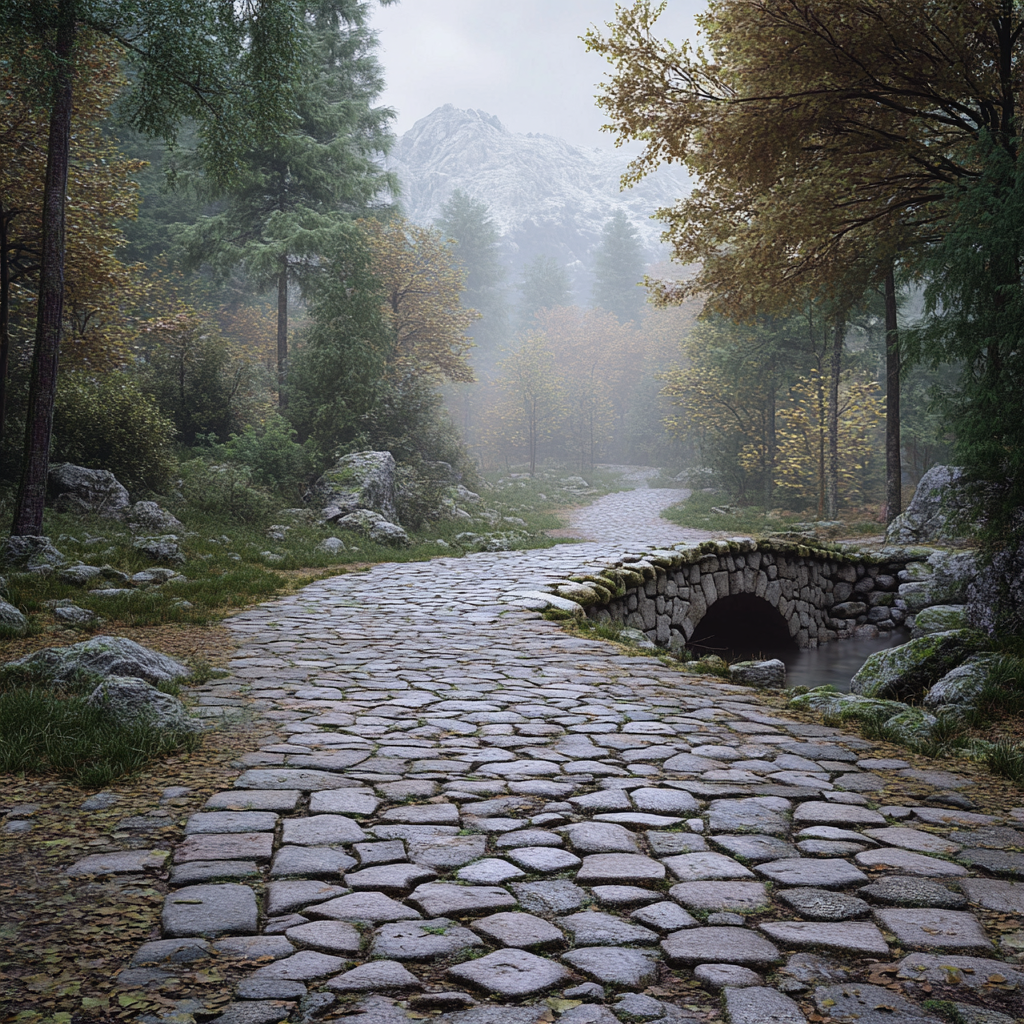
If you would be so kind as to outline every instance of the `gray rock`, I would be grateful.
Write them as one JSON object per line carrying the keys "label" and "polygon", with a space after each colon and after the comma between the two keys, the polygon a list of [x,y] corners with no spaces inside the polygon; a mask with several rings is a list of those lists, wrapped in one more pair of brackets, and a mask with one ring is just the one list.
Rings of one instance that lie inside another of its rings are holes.
{"label": "gray rock", "polygon": [[920,697],[943,677],[977,651],[980,645],[979,635],[970,630],[951,630],[946,632],[931,634],[870,655],[851,681],[851,692],[871,698],[902,700]]}
{"label": "gray rock", "polygon": [[603,905],[618,908],[641,906],[659,900],[659,894],[636,886],[612,885],[596,885],[591,888],[592,894],[597,901]]}
{"label": "gray rock", "polygon": [[397,921],[418,919],[421,915],[410,907],[404,905],[381,893],[369,892],[365,893],[353,893],[309,908],[311,916],[358,923],[374,924]]}
{"label": "gray rock", "polygon": [[351,924],[338,921],[316,921],[296,925],[287,929],[285,935],[290,941],[301,947],[307,947],[321,952],[338,955],[357,955],[361,948],[361,935]]}
{"label": "gray rock", "polygon": [[295,810],[302,795],[299,790],[242,791],[234,790],[214,794],[206,802],[205,807],[209,809],[224,810],[253,810],[287,812]]}
{"label": "gray rock", "polygon": [[23,613],[6,601],[0,599],[0,635],[7,635],[20,633],[28,627],[28,620]]}
{"label": "gray rock", "polygon": [[864,835],[883,844],[926,853],[953,854],[961,850],[961,845],[950,841],[946,838],[908,827],[891,827],[882,829],[865,829]]}
{"label": "gray rock", "polygon": [[639,853],[635,834],[618,824],[591,821],[569,826],[565,828],[571,848],[578,853],[585,854],[612,853]]}
{"label": "gray rock", "polygon": [[254,936],[237,936],[220,939],[212,943],[212,949],[219,956],[233,960],[237,964],[256,962],[264,963],[267,959],[280,960],[290,957],[296,952],[295,948],[286,937],[279,935],[256,935]]}
{"label": "gray rock", "polygon": [[[928,907],[944,909],[961,909],[967,905],[966,898],[929,879],[904,876],[893,876],[882,878],[858,890],[858,894],[880,903],[910,907]],[[1013,883],[1001,883],[984,880],[964,879],[960,884],[975,902],[979,902],[968,887],[980,883],[984,885],[1008,885]],[[1024,898],[1020,902],[1020,912],[1024,912]],[[1024,885],[1020,892],[1024,895]]]}
{"label": "gray rock", "polygon": [[726,988],[744,988],[755,987],[763,985],[763,979],[756,972],[744,967],[728,964],[709,964],[699,964],[694,970],[694,976],[702,985],[715,991],[719,991]]}
{"label": "gray rock", "polygon": [[669,892],[670,896],[689,910],[697,912],[713,911],[755,912],[766,909],[770,904],[764,882],[702,881],[681,883],[672,887]]}
{"label": "gray rock", "polygon": [[593,982],[587,982],[580,985],[565,989],[562,994],[564,998],[569,999],[594,1000],[604,1000],[606,992],[604,987]]}
{"label": "gray rock", "polygon": [[674,856],[664,859],[663,863],[676,878],[683,882],[709,880],[754,879],[754,875],[736,860],[721,854],[706,852]]}
{"label": "gray rock", "polygon": [[485,858],[460,869],[455,876],[461,881],[487,885],[492,884],[500,884],[515,878],[522,878],[526,872],[505,860],[493,858]]}
{"label": "gray rock", "polygon": [[794,824],[803,825],[826,825],[843,826],[870,825],[885,826],[887,823],[885,818],[877,812],[863,807],[815,801],[805,801],[798,805],[793,817]]}
{"label": "gray rock", "polygon": [[618,1024],[618,1018],[606,1007],[592,1003],[569,1008],[558,1018],[566,1024]]}
{"label": "gray rock", "polygon": [[470,930],[456,924],[447,917],[428,920],[383,924],[377,931],[371,949],[371,956],[401,961],[426,962],[460,953],[465,950],[483,946],[482,940]]}
{"label": "gray rock", "polygon": [[631,791],[628,796],[637,811],[660,814],[691,816],[699,813],[700,805],[692,795],[684,791],[671,789],[647,788],[640,788]]}
{"label": "gray rock", "polygon": [[951,605],[938,604],[924,608],[916,614],[911,634],[912,638],[918,638],[933,633],[966,628],[968,624],[966,612],[966,605],[961,604]]}
{"label": "gray rock", "polygon": [[230,1004],[221,1015],[215,1018],[216,1024],[278,1024],[288,1018],[296,1003],[280,1000],[254,1001]]}
{"label": "gray rock", "polygon": [[786,678],[786,668],[784,662],[778,659],[770,660],[733,662],[729,667],[729,675],[732,682],[742,685],[770,688],[784,688]]}
{"label": "gray rock", "polygon": [[546,949],[563,945],[565,940],[561,931],[553,925],[538,917],[526,913],[513,912],[495,914],[475,921],[472,925],[473,929],[491,941],[501,946],[528,949]]}
{"label": "gray rock", "polygon": [[450,976],[491,994],[513,998],[525,997],[547,991],[561,984],[568,976],[568,972],[558,964],[523,950],[515,949],[504,949],[477,960],[454,966],[447,971]]}
{"label": "gray rock", "polygon": [[131,958],[129,966],[134,967],[189,963],[210,957],[211,947],[208,941],[198,938],[186,938],[149,941],[139,947]]}
{"label": "gray rock", "polygon": [[455,804],[449,803],[439,803],[435,804],[413,804],[397,807],[386,811],[380,816],[382,821],[409,824],[458,825],[460,820],[459,811]]}
{"label": "gray rock", "polygon": [[653,954],[644,951],[612,946],[578,948],[562,955],[562,959],[586,975],[601,983],[630,988],[643,988],[652,982],[656,976],[657,962]]}
{"label": "gray rock", "polygon": [[54,506],[59,511],[90,513],[112,518],[123,518],[130,504],[128,491],[119,483],[113,473],[105,470],[88,469],[68,463],[60,463],[49,466],[47,481],[48,495],[54,499]]}
{"label": "gray rock", "polygon": [[824,985],[814,990],[814,1000],[819,1013],[840,1021],[856,1021],[860,1024],[880,1024],[884,1021],[899,1022],[933,1022],[937,1020],[921,1007],[889,989],[869,984]]}
{"label": "gray rock", "polygon": [[65,682],[78,672],[86,672],[101,676],[131,677],[151,683],[172,681],[190,675],[190,670],[178,661],[125,638],[103,635],[66,647],[43,649],[13,663],[43,669],[49,677],[57,682]]}
{"label": "gray rock", "polygon": [[964,508],[965,495],[958,483],[964,471],[959,467],[935,465],[924,474],[907,509],[890,524],[886,531],[886,545],[912,545],[930,543],[953,543],[957,538],[951,535],[950,515]]}
{"label": "gray rock", "polygon": [[346,546],[343,541],[339,538],[332,536],[325,539],[317,546],[316,551],[328,554],[337,554],[346,550]]}
{"label": "gray rock", "polygon": [[184,530],[184,526],[174,515],[160,507],[156,502],[148,501],[140,501],[133,504],[127,514],[128,521],[131,525],[140,529],[162,534],[169,534]]}
{"label": "gray rock", "polygon": [[854,953],[866,955],[888,956],[888,946],[882,934],[875,925],[869,922],[845,921],[841,923],[817,922],[778,921],[764,923],[759,927],[768,937],[790,949],[815,949],[833,952]]}
{"label": "gray rock", "polygon": [[630,918],[663,934],[670,933],[685,928],[694,927],[698,924],[697,920],[675,903],[668,901],[662,901],[637,910],[630,914]]}
{"label": "gray rock", "polygon": [[545,881],[510,883],[520,905],[526,910],[546,914],[564,914],[579,909],[588,898],[586,891],[568,880]]}
{"label": "gray rock", "polygon": [[782,902],[802,916],[817,921],[841,921],[866,915],[870,911],[870,907],[864,900],[846,894],[833,892],[824,889],[804,888],[777,891],[776,895]]}
{"label": "gray rock", "polygon": [[[929,982],[935,985],[961,985],[968,989],[979,989],[994,983],[1015,986],[1019,989],[1024,985],[1024,973],[1005,962],[976,956],[938,955],[918,952],[910,954],[899,961],[896,978],[901,981],[912,981],[918,984]],[[989,982],[993,976],[1002,976],[1005,980],[1001,982]]]}
{"label": "gray rock", "polygon": [[806,1018],[796,1002],[784,994],[772,988],[752,986],[746,987],[730,987],[724,988],[724,998],[727,1016],[731,1024],[806,1024]]}
{"label": "gray rock", "polygon": [[408,892],[421,883],[430,881],[437,877],[437,872],[430,868],[420,864],[399,863],[372,867],[346,873],[344,877],[345,884],[354,890],[375,891],[396,895]]}
{"label": "gray rock", "polygon": [[395,485],[396,463],[389,451],[363,451],[344,456],[315,483],[313,492],[322,507],[321,520],[325,522],[337,521],[358,510],[372,510],[391,522],[397,521],[397,509],[395,503]]}
{"label": "gray rock", "polygon": [[580,858],[566,850],[550,847],[527,847],[513,849],[507,852],[508,858],[525,870],[532,873],[550,873],[572,869],[580,866],[581,862]]}
{"label": "gray rock", "polygon": [[970,705],[985,686],[994,658],[976,655],[967,659],[965,663],[953,669],[940,678],[924,696],[924,706],[932,709],[947,705]]}
{"label": "gray rock", "polygon": [[121,677],[108,677],[97,686],[86,700],[86,705],[102,711],[106,718],[120,723],[137,725],[148,724],[163,731],[187,733],[202,731],[203,725],[201,721],[192,717],[179,699],[157,689],[141,678]]}
{"label": "gray rock", "polygon": [[929,951],[948,950],[969,953],[991,953],[995,949],[975,917],[971,912],[936,909],[887,908],[874,910],[874,916],[879,925],[895,935],[897,941],[902,948]]}
{"label": "gray rock", "polygon": [[564,841],[562,837],[551,831],[539,829],[520,829],[501,835],[495,844],[498,849],[504,850],[525,847],[559,847],[563,845]]}
{"label": "gray rock", "polygon": [[43,536],[23,535],[15,535],[7,538],[0,554],[0,564],[18,567],[30,572],[44,571],[64,564],[68,560],[51,542],[49,538]]}
{"label": "gray rock", "polygon": [[789,835],[788,801],[773,797],[753,797],[742,799],[725,799],[713,800],[710,805],[708,817],[709,826],[712,832],[733,833],[746,832],[784,837]]}
{"label": "gray rock", "polygon": [[958,864],[913,852],[895,848],[885,848],[878,850],[870,850],[857,854],[854,859],[858,865],[869,869],[888,868],[897,870],[904,874],[925,877],[963,877],[967,875],[967,870]]}
{"label": "gray rock", "polygon": [[72,604],[55,608],[53,611],[54,618],[58,621],[70,625],[86,625],[97,620],[96,613]]}
{"label": "gray rock", "polygon": [[[196,835],[188,837],[176,847],[174,855],[175,864],[181,864],[197,861],[228,861],[251,860],[262,862],[270,859],[273,847],[273,835],[269,833],[232,833],[230,834]],[[122,822],[118,827],[124,828],[126,823]],[[155,819],[160,822],[167,819]]]}
{"label": "gray rock", "polygon": [[352,820],[339,815],[321,814],[304,818],[286,819],[283,826],[282,842],[287,844],[316,846],[359,842],[368,838],[367,834]]}
{"label": "gray rock", "polygon": [[[970,901],[990,910],[1002,913],[1015,914],[1024,914],[1024,883],[990,879],[972,878],[959,882],[960,887]],[[952,898],[956,894],[948,893]]]}
{"label": "gray rock", "polygon": [[954,1001],[953,1005],[956,1024],[1015,1024],[1015,1018],[1006,1014],[984,1007]]}
{"label": "gray rock", "polygon": [[273,831],[277,825],[278,815],[272,812],[242,811],[215,811],[191,815],[185,824],[185,835],[201,834]]}
{"label": "gray rock", "polygon": [[637,993],[628,993],[618,997],[614,1009],[615,1014],[629,1021],[654,1021],[665,1017],[667,1010],[666,1005],[648,996]]}
{"label": "gray rock", "polygon": [[808,886],[819,888],[838,888],[857,883],[866,884],[869,880],[865,874],[842,859],[828,859],[788,858],[757,865],[754,870],[777,885]]}
{"label": "gray rock", "polygon": [[332,520],[339,527],[359,532],[373,542],[397,546],[407,546],[412,542],[403,528],[387,520],[378,513],[367,510],[358,510]]}
{"label": "gray rock", "polygon": [[785,966],[777,972],[784,977],[792,980],[786,990],[790,991],[803,990],[810,985],[847,981],[850,973],[829,959],[813,953],[796,953],[788,958]]}
{"label": "gray rock", "polygon": [[410,859],[419,864],[443,870],[461,866],[477,860],[486,854],[486,837],[482,835],[465,836],[438,837],[410,841],[408,847]]}
{"label": "gray rock", "polygon": [[399,963],[394,961],[382,960],[364,964],[334,978],[327,983],[327,987],[333,991],[342,993],[353,992],[371,992],[402,991],[423,987],[422,983]]}
{"label": "gray rock", "polygon": [[245,885],[229,883],[186,887],[166,896],[161,918],[164,935],[169,938],[200,936],[209,938],[232,933],[252,933],[256,931],[258,916],[255,896],[252,890]]}
{"label": "gray rock", "polygon": [[662,857],[693,852],[702,852],[707,850],[707,843],[702,836],[689,833],[671,833],[647,832],[648,844],[652,853],[658,857]]}
{"label": "gray rock", "polygon": [[658,939],[657,933],[639,925],[633,925],[613,915],[599,912],[589,911],[557,919],[559,925],[570,932],[577,946],[617,945],[630,943],[644,945],[657,943]]}
{"label": "gray rock", "polygon": [[710,837],[711,844],[724,850],[732,856],[754,864],[768,861],[800,856],[797,850],[789,843],[775,837],[758,835],[717,835]]}
{"label": "gray rock", "polygon": [[87,565],[79,563],[67,566],[59,571],[58,578],[60,582],[75,586],[83,586],[102,577],[103,573],[103,567]]}
{"label": "gray rock", "polygon": [[186,559],[181,550],[178,534],[166,534],[162,535],[139,537],[133,543],[133,548],[153,561],[179,565],[184,563]]}
{"label": "gray rock", "polygon": [[161,871],[166,864],[169,856],[166,851],[140,851],[123,851],[89,855],[74,862],[65,872],[70,877],[109,876],[114,875],[143,873],[147,871]]}
{"label": "gray rock", "polygon": [[584,885],[643,883],[651,884],[659,882],[665,878],[665,866],[650,858],[636,854],[598,854],[585,857],[575,880]]}
{"label": "gray rock", "polygon": [[286,979],[263,977],[252,977],[242,979],[238,984],[235,991],[236,996],[241,999],[268,1000],[300,999],[307,995],[307,986],[301,982]]}
{"label": "gray rock", "polygon": [[668,963],[674,967],[690,967],[704,963],[718,963],[767,968],[780,959],[779,950],[768,940],[745,928],[731,927],[703,927],[685,930],[672,934],[662,940],[661,945]]}
{"label": "gray rock", "polygon": [[192,861],[172,866],[169,877],[172,884],[176,886],[190,885],[221,881],[243,881],[247,879],[254,880],[260,876],[260,870],[255,861],[234,860],[216,861]]}
{"label": "gray rock", "polygon": [[1024,854],[1013,852],[980,848],[981,849],[964,849],[958,856],[959,861],[972,867],[980,867],[996,875],[1014,878],[1024,878]]}
{"label": "gray rock", "polygon": [[381,801],[371,790],[357,789],[340,789],[313,793],[310,799],[310,814],[326,813],[348,815],[372,815],[379,806]]}
{"label": "gray rock", "polygon": [[505,889],[494,886],[465,886],[448,883],[427,883],[417,887],[409,897],[409,901],[430,917],[449,917],[509,909],[517,902]]}
{"label": "gray rock", "polygon": [[281,846],[274,855],[270,873],[272,879],[295,877],[336,879],[343,873],[356,864],[355,859],[344,852],[330,847],[311,846],[307,847],[295,846]]}
{"label": "gray rock", "polygon": [[341,886],[333,885],[326,881],[301,879],[289,881],[273,881],[267,887],[266,913],[272,916],[283,914],[317,904],[346,894],[347,890]]}

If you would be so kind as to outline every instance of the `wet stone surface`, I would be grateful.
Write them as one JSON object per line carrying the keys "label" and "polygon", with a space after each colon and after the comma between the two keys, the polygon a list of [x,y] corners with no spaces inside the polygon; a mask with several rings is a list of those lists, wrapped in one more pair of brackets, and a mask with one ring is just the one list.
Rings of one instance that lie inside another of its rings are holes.
{"label": "wet stone surface", "polygon": [[[655,600],[668,585],[655,550],[699,539],[657,517],[680,491],[638,490],[609,496],[579,514],[590,541],[542,550],[486,553],[377,567],[324,580],[227,620],[240,643],[228,677],[197,691],[233,701],[243,690],[273,732],[227,790],[211,797],[174,850],[160,935],[140,949],[134,966],[183,1005],[221,942],[240,943],[231,1000],[217,1024],[331,1021],[341,1005],[354,1024],[405,1024],[408,1012],[438,1014],[440,1024],[535,1024],[558,998],[563,1024],[729,1019],[735,1024],[801,1024],[807,1017],[874,1024],[929,1020],[921,1001],[939,996],[1020,1018],[1024,977],[1006,915],[1024,917],[1022,817],[998,818],[949,803],[973,781],[950,764],[892,758],[893,749],[838,729],[792,719],[751,689],[569,633],[539,615],[536,594],[550,584],[621,562],[643,576]],[[160,870],[168,854],[135,847],[70,866],[72,877]],[[715,558],[727,594],[731,573],[759,572],[758,553],[738,544]],[[951,968],[961,980],[952,996],[945,987]],[[880,979],[887,1003],[867,989]]]}

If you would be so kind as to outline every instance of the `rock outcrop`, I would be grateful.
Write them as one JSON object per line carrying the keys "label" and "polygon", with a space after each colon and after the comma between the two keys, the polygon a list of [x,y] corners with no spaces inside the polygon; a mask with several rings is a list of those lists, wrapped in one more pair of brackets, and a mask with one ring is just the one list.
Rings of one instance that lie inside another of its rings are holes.
{"label": "rock outcrop", "polygon": [[314,486],[313,492],[322,504],[321,522],[336,522],[351,514],[361,510],[374,512],[391,524],[397,521],[395,498],[396,462],[389,451],[365,451],[347,455],[338,460],[337,464],[322,475]]}
{"label": "rock outcrop", "polygon": [[102,635],[71,646],[55,648],[45,648],[13,663],[42,669],[48,677],[58,682],[67,680],[77,673],[84,672],[96,675],[126,677],[143,680],[148,683],[165,682],[189,676],[191,670],[176,660],[126,638]]}
{"label": "rock outcrop", "polygon": [[130,498],[127,490],[116,478],[112,472],[87,468],[68,463],[60,463],[50,466],[48,476],[48,490],[57,511],[68,512],[90,513],[112,518],[123,518],[130,507]]}
{"label": "rock outcrop", "polygon": [[886,543],[891,544],[953,544],[959,539],[958,532],[949,520],[963,509],[963,498],[958,493],[957,483],[962,474],[962,469],[958,467],[935,465],[924,474],[907,509],[890,524],[886,533]]}
{"label": "rock outcrop", "polygon": [[16,535],[7,538],[0,556],[0,563],[31,572],[45,572],[66,563],[67,559],[52,543],[47,536]]}
{"label": "rock outcrop", "polygon": [[101,709],[107,717],[120,723],[133,724],[150,724],[162,730],[178,732],[193,732],[202,730],[202,722],[190,716],[183,703],[173,695],[162,692],[143,679],[129,677],[111,678],[100,683],[86,700],[88,706]]}

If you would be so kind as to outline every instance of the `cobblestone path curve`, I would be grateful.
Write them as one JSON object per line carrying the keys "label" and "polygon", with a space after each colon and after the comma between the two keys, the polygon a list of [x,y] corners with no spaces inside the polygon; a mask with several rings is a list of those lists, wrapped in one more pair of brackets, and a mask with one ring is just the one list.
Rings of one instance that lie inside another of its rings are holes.
{"label": "cobblestone path curve", "polygon": [[[660,546],[693,538],[656,515],[679,491],[640,490],[603,499],[577,517],[576,526],[593,540],[542,551],[483,554],[377,568],[324,581],[229,620],[242,642],[229,678],[208,684],[201,700],[209,711],[246,701],[275,726],[275,735],[250,756],[234,785],[189,819],[185,839],[175,850],[160,939],[141,946],[119,983],[139,986],[180,976],[179,995],[215,966],[237,980],[221,1024],[345,1019],[356,1024],[401,1024],[430,1015],[443,1024],[604,1024],[728,1019],[734,1024],[802,1024],[805,1020],[921,1024],[940,1019],[922,1002],[942,996],[971,1024],[1007,1024],[1022,1014],[1021,917],[1024,870],[1024,810],[1006,808],[999,817],[966,810],[972,776],[878,756],[873,743],[838,730],[791,720],[745,689],[568,634],[535,613],[499,602],[499,596],[651,542]],[[210,1019],[182,997],[175,1020]]]}

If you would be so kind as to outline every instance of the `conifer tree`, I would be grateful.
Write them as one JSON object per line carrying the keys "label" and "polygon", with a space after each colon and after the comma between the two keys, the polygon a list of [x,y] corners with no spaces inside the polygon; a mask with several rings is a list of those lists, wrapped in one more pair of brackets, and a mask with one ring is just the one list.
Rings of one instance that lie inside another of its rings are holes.
{"label": "conifer tree", "polygon": [[538,255],[523,267],[523,276],[518,286],[521,293],[519,307],[519,325],[521,330],[527,329],[538,310],[555,308],[571,304],[571,294],[568,274],[552,256]]}
{"label": "conifer tree", "polygon": [[593,296],[593,305],[615,313],[621,322],[638,321],[647,298],[642,283],[646,262],[644,250],[637,231],[620,209],[604,226],[601,239],[594,253],[595,282]]}

